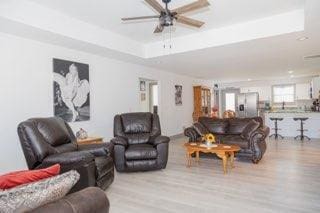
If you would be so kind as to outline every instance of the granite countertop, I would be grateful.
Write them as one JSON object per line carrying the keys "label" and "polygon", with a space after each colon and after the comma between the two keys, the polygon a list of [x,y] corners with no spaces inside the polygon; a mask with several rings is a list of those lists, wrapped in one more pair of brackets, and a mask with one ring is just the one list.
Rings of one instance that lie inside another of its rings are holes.
{"label": "granite countertop", "polygon": [[313,111],[309,110],[274,110],[270,111],[265,111],[265,113],[319,113],[320,115],[320,112]]}

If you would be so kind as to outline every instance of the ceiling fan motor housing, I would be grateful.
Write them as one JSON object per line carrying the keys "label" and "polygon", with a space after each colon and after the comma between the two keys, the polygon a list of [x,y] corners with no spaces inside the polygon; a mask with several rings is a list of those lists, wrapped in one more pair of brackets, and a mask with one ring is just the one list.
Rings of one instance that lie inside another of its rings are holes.
{"label": "ceiling fan motor housing", "polygon": [[160,25],[163,26],[172,26],[173,24],[174,16],[172,14],[162,13],[159,19],[160,21]]}
{"label": "ceiling fan motor housing", "polygon": [[167,4],[171,2],[171,0],[162,0],[163,3]]}

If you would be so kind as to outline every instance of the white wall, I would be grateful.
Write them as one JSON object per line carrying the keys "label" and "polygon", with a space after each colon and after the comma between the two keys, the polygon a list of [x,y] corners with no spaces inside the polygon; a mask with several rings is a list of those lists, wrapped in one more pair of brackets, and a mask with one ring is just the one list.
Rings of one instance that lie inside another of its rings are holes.
{"label": "white wall", "polygon": [[[86,53],[51,45],[16,37],[0,33],[0,61],[1,75],[0,94],[1,100],[0,111],[1,115],[0,128],[0,173],[13,170],[26,168],[25,160],[20,145],[16,130],[18,123],[31,117],[53,116],[53,93],[52,58],[58,58],[76,61],[89,64],[90,68],[91,98],[91,120],[87,122],[76,123],[70,124],[75,131],[81,126],[92,135],[102,135],[107,142],[113,136],[113,116],[118,113],[139,111],[139,78],[158,80],[160,89],[159,94],[159,101],[160,107],[159,111],[163,133],[169,136],[182,133],[182,127],[192,124],[193,98],[192,85],[203,83],[203,81],[162,71],[110,59]],[[174,84],[183,85],[183,106],[175,106],[174,99]]]}

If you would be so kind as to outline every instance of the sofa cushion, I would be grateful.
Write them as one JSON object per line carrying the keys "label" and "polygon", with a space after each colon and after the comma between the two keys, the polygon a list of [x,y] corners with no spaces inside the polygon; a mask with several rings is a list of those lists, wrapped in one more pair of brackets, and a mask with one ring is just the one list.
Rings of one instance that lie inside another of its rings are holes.
{"label": "sofa cushion", "polygon": [[128,144],[139,144],[148,143],[150,139],[150,134],[148,133],[142,133],[138,134],[127,134],[126,136],[128,140]]}
{"label": "sofa cushion", "polygon": [[0,191],[0,200],[1,212],[27,212],[32,210],[38,207],[46,204],[60,199],[65,196],[78,181],[80,177],[79,173],[73,170],[63,174],[53,177],[24,185],[19,186],[8,190]]}
{"label": "sofa cushion", "polygon": [[77,144],[73,143],[68,143],[66,144],[65,144],[55,147],[54,148],[57,153],[63,153],[77,151]]}
{"label": "sofa cushion", "polygon": [[249,140],[251,136],[251,134],[259,128],[260,124],[254,120],[252,119],[246,126],[241,134],[241,137],[247,140]]}
{"label": "sofa cushion", "polygon": [[237,135],[228,135],[224,136],[220,136],[221,143],[231,145],[237,145],[242,149],[249,149],[249,143],[245,138],[244,140],[241,136]]}
{"label": "sofa cushion", "polygon": [[63,120],[55,117],[51,118],[39,119],[36,119],[37,125],[37,127],[39,131],[43,137],[49,144],[53,146],[57,146],[71,142],[70,136],[67,128]]}
{"label": "sofa cushion", "polygon": [[194,123],[193,126],[196,131],[200,136],[205,136],[203,135],[209,134],[209,132],[206,127],[205,127],[200,123]]}
{"label": "sofa cushion", "polygon": [[126,151],[125,152],[125,156],[127,160],[139,160],[156,159],[157,157],[157,151],[152,145],[146,144],[139,144],[135,145],[130,145]]}
{"label": "sofa cushion", "polygon": [[200,117],[199,120],[199,122],[205,126],[209,131],[210,133],[217,134],[225,134],[227,131],[228,125],[228,121],[224,119],[215,119],[207,117]]}
{"label": "sofa cushion", "polygon": [[47,178],[58,175],[60,172],[60,164],[56,164],[52,166],[47,168],[36,170],[28,170],[13,172],[3,175],[0,176],[0,189],[3,189],[1,190],[12,188],[21,185],[29,183],[34,182]]}
{"label": "sofa cushion", "polygon": [[240,118],[236,118],[232,119],[228,119],[229,125],[228,132],[227,132],[228,134],[239,135],[241,134],[247,125],[251,120],[251,119],[242,118],[238,119]]}
{"label": "sofa cushion", "polygon": [[123,114],[121,115],[123,127],[123,129],[126,134],[145,133],[150,133],[152,128],[152,114],[150,113],[129,113],[127,114]]}

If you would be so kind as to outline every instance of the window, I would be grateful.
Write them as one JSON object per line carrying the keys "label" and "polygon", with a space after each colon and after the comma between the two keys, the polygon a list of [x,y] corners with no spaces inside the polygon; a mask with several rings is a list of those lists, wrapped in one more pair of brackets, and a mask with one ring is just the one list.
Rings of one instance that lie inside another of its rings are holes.
{"label": "window", "polygon": [[226,110],[230,110],[235,111],[235,93],[228,93],[224,94],[226,95]]}
{"label": "window", "polygon": [[283,102],[288,103],[294,103],[295,101],[295,85],[277,85],[272,87],[273,101],[273,103],[281,103]]}

